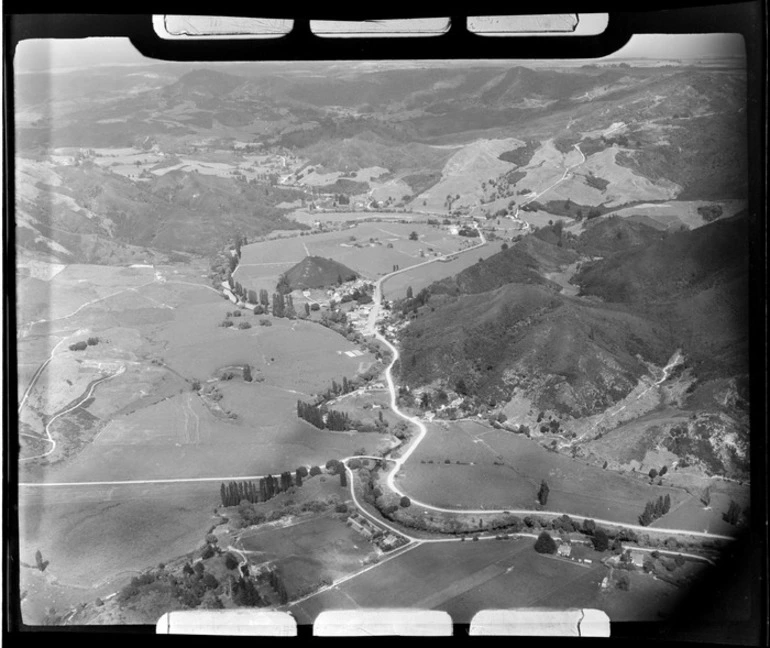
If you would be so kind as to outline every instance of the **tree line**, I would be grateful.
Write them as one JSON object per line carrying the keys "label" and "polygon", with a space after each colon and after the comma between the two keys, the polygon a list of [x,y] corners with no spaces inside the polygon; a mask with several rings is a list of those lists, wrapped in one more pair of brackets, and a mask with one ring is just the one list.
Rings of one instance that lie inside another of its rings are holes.
{"label": "tree line", "polygon": [[342,431],[353,429],[354,423],[348,414],[333,410],[329,410],[322,406],[318,406],[310,403],[305,403],[298,399],[297,404],[297,416],[319,429],[326,429],[334,431]]}
{"label": "tree line", "polygon": [[285,471],[278,477],[270,475],[260,478],[259,482],[253,481],[233,481],[227,484],[222,483],[220,487],[221,500],[224,506],[237,506],[243,499],[251,503],[264,502],[294,486],[302,486],[302,478],[307,475],[307,471],[304,467],[297,470],[293,478],[290,471]]}

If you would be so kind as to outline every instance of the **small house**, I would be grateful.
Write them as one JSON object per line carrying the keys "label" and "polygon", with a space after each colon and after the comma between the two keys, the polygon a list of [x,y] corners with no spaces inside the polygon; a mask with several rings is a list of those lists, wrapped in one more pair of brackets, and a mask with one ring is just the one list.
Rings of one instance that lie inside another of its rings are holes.
{"label": "small house", "polygon": [[630,554],[631,561],[634,566],[639,568],[643,567],[645,555],[645,553],[640,551],[631,551]]}
{"label": "small house", "polygon": [[564,557],[570,557],[572,549],[571,545],[567,543],[562,543],[557,550],[557,555]]}

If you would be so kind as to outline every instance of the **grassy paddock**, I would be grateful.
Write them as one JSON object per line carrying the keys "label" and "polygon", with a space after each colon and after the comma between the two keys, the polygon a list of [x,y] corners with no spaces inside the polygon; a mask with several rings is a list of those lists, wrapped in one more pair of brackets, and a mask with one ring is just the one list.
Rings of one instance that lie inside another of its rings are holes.
{"label": "grassy paddock", "polygon": [[473,265],[478,262],[480,258],[487,258],[500,251],[500,247],[495,243],[490,243],[471,251],[461,253],[456,259],[446,262],[438,261],[394,276],[383,283],[383,292],[387,299],[397,299],[405,297],[407,289],[411,285],[415,294],[421,289],[429,286],[436,281],[452,276]]}
{"label": "grassy paddock", "polygon": [[335,579],[360,568],[362,560],[374,549],[365,538],[346,526],[343,521],[326,514],[302,521],[290,527],[261,529],[246,532],[241,538],[241,545],[246,550],[259,553],[249,554],[253,562],[276,561],[284,576],[290,597],[305,587],[318,583],[324,577]]}
{"label": "grassy paddock", "polygon": [[535,498],[541,480],[545,479],[551,489],[546,509],[635,524],[647,501],[669,493],[673,507],[688,496],[681,490],[649,485],[645,482],[604,470],[547,450],[525,437],[471,422],[461,422],[442,426],[430,426],[428,435],[406,464],[404,473],[399,482],[404,491],[427,503],[448,508],[512,508],[537,509]]}
{"label": "grassy paddock", "polygon": [[59,579],[62,584],[90,588],[130,570],[140,570],[190,551],[203,542],[208,526],[214,523],[213,509],[219,502],[218,484],[192,484],[136,486],[95,486],[39,489],[21,488],[19,500],[20,559],[33,565],[35,550],[40,549],[45,560],[51,560],[46,572]]}

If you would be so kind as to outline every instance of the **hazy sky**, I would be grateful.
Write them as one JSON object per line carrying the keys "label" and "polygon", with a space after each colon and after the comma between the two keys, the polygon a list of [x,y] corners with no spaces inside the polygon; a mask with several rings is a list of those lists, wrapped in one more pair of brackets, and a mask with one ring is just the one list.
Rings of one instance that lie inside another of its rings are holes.
{"label": "hazy sky", "polygon": [[[146,64],[153,61],[141,56],[126,38],[92,38],[88,39],[30,40],[19,42],[14,60],[15,70],[19,72],[85,68],[98,65]],[[598,61],[620,57],[666,59],[720,57],[745,55],[742,35],[735,34],[663,34],[634,36],[626,47],[604,59],[591,59]]]}

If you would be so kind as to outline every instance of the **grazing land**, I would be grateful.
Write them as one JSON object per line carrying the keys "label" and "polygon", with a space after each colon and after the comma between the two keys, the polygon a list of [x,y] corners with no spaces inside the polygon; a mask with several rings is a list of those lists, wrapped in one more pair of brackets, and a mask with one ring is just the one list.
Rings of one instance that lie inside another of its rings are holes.
{"label": "grazing land", "polygon": [[[538,510],[537,493],[542,479],[548,483],[550,490],[546,509],[635,524],[647,501],[669,493],[673,507],[690,496],[679,489],[651,486],[644,480],[608,471],[545,449],[539,444],[523,436],[472,422],[457,422],[430,426],[428,435],[405,465],[398,485],[408,492],[420,493],[420,500],[435,506],[460,509],[519,509]],[[660,526],[668,525],[665,516],[658,521]]]}

